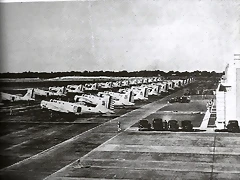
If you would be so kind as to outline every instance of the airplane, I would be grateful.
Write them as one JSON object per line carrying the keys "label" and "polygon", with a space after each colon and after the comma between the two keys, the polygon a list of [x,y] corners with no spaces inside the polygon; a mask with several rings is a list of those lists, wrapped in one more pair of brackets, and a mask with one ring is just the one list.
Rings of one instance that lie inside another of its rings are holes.
{"label": "airplane", "polygon": [[156,84],[161,85],[161,91],[160,89],[161,93],[167,93],[168,91],[168,83],[164,82],[161,82]]}
{"label": "airplane", "polygon": [[93,83],[88,83],[84,85],[84,92],[98,91],[98,84],[96,83],[91,84]]}
{"label": "airplane", "polygon": [[128,87],[130,85],[128,80],[123,80],[121,83],[121,87]]}
{"label": "airplane", "polygon": [[9,94],[7,93],[1,92],[1,101],[8,101],[12,102],[19,101],[35,101],[34,96],[34,89],[28,89],[26,94],[24,96],[16,95]]}
{"label": "airplane", "polygon": [[167,91],[171,91],[174,90],[173,83],[172,81],[167,81],[163,82],[166,83],[166,89]]}
{"label": "airplane", "polygon": [[133,91],[134,95],[134,100],[148,100],[148,88],[146,87],[132,87],[131,90]]}
{"label": "airplane", "polygon": [[65,93],[65,87],[49,87],[49,90],[45,90],[39,89],[38,88],[34,89],[34,94],[38,96],[42,96],[46,97],[53,96],[66,96]]}
{"label": "airplane", "polygon": [[111,89],[113,86],[113,82],[107,82],[105,83],[99,83],[98,85],[99,89]]}
{"label": "airplane", "polygon": [[148,87],[149,91],[148,95],[160,95],[161,93],[161,85],[153,84],[152,85]]}
{"label": "airplane", "polygon": [[177,88],[181,88],[182,86],[183,81],[181,80],[172,80],[175,84],[176,89]]}
{"label": "airplane", "polygon": [[82,94],[84,91],[84,86],[82,85],[67,85],[66,89],[67,93],[71,93]]}
{"label": "airplane", "polygon": [[122,82],[120,81],[116,81],[115,83],[114,81],[112,87],[114,88],[118,88],[122,87]]}
{"label": "airplane", "polygon": [[129,83],[130,86],[137,85],[138,84],[138,80],[136,79],[131,79]]}
{"label": "airplane", "polygon": [[126,91],[125,93],[109,92],[99,92],[98,94],[99,96],[110,95],[113,97],[114,101],[114,107],[120,107],[133,106],[135,105],[134,101],[133,92],[131,91]]}
{"label": "airplane", "polygon": [[144,84],[148,84],[149,80],[150,79],[144,78],[142,82]]}
{"label": "airplane", "polygon": [[42,100],[40,104],[40,105],[42,109],[46,109],[57,112],[70,114],[79,115],[82,113],[82,109],[81,105],[75,104],[77,103],[72,103],[64,101],[62,101],[51,99],[50,101]]}
{"label": "airplane", "polygon": [[66,89],[63,85],[63,87],[49,87],[49,92],[53,94],[51,95],[61,96],[65,96],[66,94]]}
{"label": "airplane", "polygon": [[113,97],[109,95],[101,96],[89,95],[85,94],[80,96],[79,95],[75,95],[74,99],[76,103],[83,105],[82,110],[83,108],[83,113],[101,113],[99,114],[111,113],[111,114],[115,113],[114,110],[114,102]]}

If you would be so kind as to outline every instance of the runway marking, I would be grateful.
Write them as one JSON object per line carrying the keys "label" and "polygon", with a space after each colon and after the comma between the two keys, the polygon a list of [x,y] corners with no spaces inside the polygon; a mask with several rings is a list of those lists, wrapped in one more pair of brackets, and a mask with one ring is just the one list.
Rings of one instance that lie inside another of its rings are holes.
{"label": "runway marking", "polygon": [[54,131],[47,133],[46,136],[49,136],[57,132],[58,131]]}
{"label": "runway marking", "polygon": [[[37,135],[40,134],[41,136],[42,137],[37,136],[36,138],[33,138],[29,140],[27,140],[18,144],[12,146],[5,149],[6,150],[11,150],[24,144],[26,144],[32,141],[33,140],[35,140],[43,137],[44,135],[44,137],[49,136],[50,136],[55,133],[57,133],[57,131],[52,131],[46,134],[44,134],[42,135],[43,132],[40,132],[36,133]],[[68,128],[66,127],[62,128],[61,129],[61,130],[65,128]]]}
{"label": "runway marking", "polygon": [[20,134],[29,130],[31,130],[36,128],[38,127],[28,127],[30,128],[20,130],[15,132],[12,132],[8,134],[1,136],[0,139],[3,139],[9,136],[16,135],[16,134]]}
{"label": "runway marking", "polygon": [[5,149],[6,150],[10,150],[17,147],[27,143],[30,141],[28,140],[26,141],[25,141],[21,143],[17,144]]}

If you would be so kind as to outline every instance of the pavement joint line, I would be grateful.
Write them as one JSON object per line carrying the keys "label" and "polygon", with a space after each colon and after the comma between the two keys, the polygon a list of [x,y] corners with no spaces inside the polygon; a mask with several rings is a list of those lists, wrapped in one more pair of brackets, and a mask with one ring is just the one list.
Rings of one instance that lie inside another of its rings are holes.
{"label": "pavement joint line", "polygon": [[[120,158],[122,159],[94,159],[86,158],[83,160],[88,161],[106,162],[116,161],[119,162],[143,162],[150,163],[148,162],[159,163],[166,163],[170,162],[170,164],[190,164],[188,163],[195,164],[204,164],[208,165],[206,164],[211,164],[211,162],[199,162],[201,161],[197,162],[199,161],[193,162],[177,161],[168,160],[170,161],[163,161],[151,160],[145,161],[147,160],[140,160],[124,159]],[[218,164],[221,165],[221,163]]]}
{"label": "pavement joint line", "polygon": [[[124,169],[139,170],[154,170],[167,171],[171,171],[175,170],[173,171],[186,172],[211,172],[211,170],[209,166],[209,168],[210,170],[205,170],[205,171],[201,169],[197,170],[199,169],[192,170],[191,167],[188,169],[184,168],[182,169],[178,168],[174,168],[170,167],[171,168],[157,167],[147,167],[143,168],[145,167],[140,168],[142,167],[137,168],[133,167],[115,166],[91,166],[91,168],[97,168],[112,169]],[[83,168],[77,167],[75,167],[81,169]],[[207,167],[206,169],[208,169]]]}
{"label": "pavement joint line", "polygon": [[[43,179],[44,180],[46,180],[50,178],[56,174],[62,171],[63,171],[75,163],[80,159],[84,159],[86,157],[91,153],[95,151],[100,147],[104,145],[110,141],[114,138],[131,128],[132,125],[136,123],[134,123],[132,124],[127,128],[124,131],[120,132],[97,147],[90,151],[86,154],[80,158],[76,160],[62,168],[48,176]],[[140,109],[145,107],[146,106],[150,106],[148,105],[153,104],[159,101],[162,101],[168,98],[168,96],[165,97],[158,100],[145,105],[139,108],[122,115],[123,116],[119,116],[122,117],[123,117],[130,113],[137,111]],[[113,121],[116,121],[119,117],[115,118],[105,123],[109,123]],[[166,104],[163,106],[167,106],[169,104]],[[157,110],[153,112],[153,113],[157,111]],[[162,107],[161,105],[160,110]],[[101,125],[103,125],[102,123]]]}
{"label": "pavement joint line", "polygon": [[230,174],[240,174],[240,172],[236,170],[237,171],[231,171],[233,170],[228,171],[224,170],[214,170],[214,173],[219,173],[228,174],[232,173]]}

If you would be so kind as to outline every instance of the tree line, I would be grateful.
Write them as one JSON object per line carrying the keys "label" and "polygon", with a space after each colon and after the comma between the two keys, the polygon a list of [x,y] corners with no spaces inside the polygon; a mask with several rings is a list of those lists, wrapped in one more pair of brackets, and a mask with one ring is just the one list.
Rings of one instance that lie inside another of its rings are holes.
{"label": "tree line", "polygon": [[150,77],[157,76],[172,77],[177,76],[182,77],[186,76],[201,77],[219,77],[223,75],[225,73],[218,73],[214,71],[208,72],[210,71],[195,71],[191,72],[185,71],[186,72],[175,71],[171,71],[165,72],[160,70],[150,71],[149,70],[137,71],[129,72],[125,70],[121,71],[117,71],[119,72],[113,71],[81,71],[83,72],[78,71],[64,72],[34,72],[28,71],[20,73],[13,73],[9,72],[5,73],[0,73],[0,78],[37,78],[44,79],[60,77],[69,76],[99,76],[120,77]]}

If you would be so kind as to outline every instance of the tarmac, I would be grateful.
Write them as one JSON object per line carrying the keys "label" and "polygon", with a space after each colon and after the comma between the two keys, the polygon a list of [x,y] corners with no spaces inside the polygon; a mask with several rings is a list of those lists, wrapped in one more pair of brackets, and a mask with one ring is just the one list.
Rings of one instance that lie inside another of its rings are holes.
{"label": "tarmac", "polygon": [[[83,179],[202,179],[238,179],[240,172],[240,134],[207,132],[195,132],[191,133],[181,132],[138,131],[136,127],[137,122],[141,119],[153,117],[156,113],[158,115],[162,108],[168,106],[167,102],[169,98],[182,95],[183,91],[179,91],[166,97],[129,112],[119,117],[106,121],[87,130],[81,132],[44,150],[32,155],[28,156],[0,170],[0,175],[1,179],[60,179],[68,180]],[[118,122],[120,122],[122,131],[118,132]],[[202,122],[196,119],[196,123],[200,125]],[[78,164],[79,158],[83,167]],[[98,121],[93,119],[90,121]]]}
{"label": "tarmac", "polygon": [[171,132],[162,132],[138,131],[133,128],[120,133],[90,152],[82,158],[82,164],[87,167],[79,168],[76,162],[72,163],[53,174],[45,179],[58,179],[71,180],[80,178],[83,179],[185,179],[194,179],[205,180],[214,179],[218,180],[223,179],[239,179],[240,175],[240,134],[222,133],[193,133]]}

